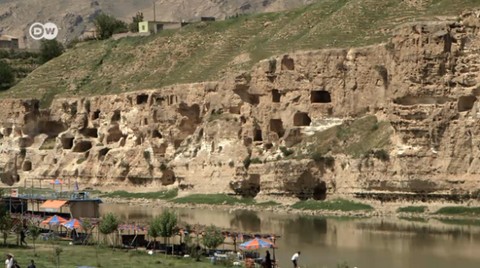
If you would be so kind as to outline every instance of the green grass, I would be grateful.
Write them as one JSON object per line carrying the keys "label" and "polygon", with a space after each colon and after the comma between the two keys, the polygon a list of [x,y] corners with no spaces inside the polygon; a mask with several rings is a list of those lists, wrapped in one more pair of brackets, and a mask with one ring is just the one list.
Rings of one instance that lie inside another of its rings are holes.
{"label": "green grass", "polygon": [[444,207],[435,212],[435,214],[448,215],[452,215],[471,216],[476,216],[480,215],[480,207],[472,207],[454,206],[450,206],[448,207]]}
{"label": "green grass", "polygon": [[408,206],[404,207],[401,207],[397,209],[397,212],[416,213],[424,213],[426,210],[426,206]]}
{"label": "green grass", "polygon": [[231,196],[224,194],[194,194],[188,196],[174,199],[172,202],[180,204],[199,204],[222,205],[222,204],[229,205],[234,205],[238,204],[243,205],[255,205],[255,200],[251,198],[239,198]]}
{"label": "green grass", "polygon": [[140,267],[173,267],[184,268],[197,267],[201,268],[214,267],[205,258],[200,262],[196,262],[191,259],[177,258],[160,254],[148,255],[145,250],[141,251],[137,251],[133,250],[129,251],[117,249],[114,251],[110,248],[102,246],[98,248],[98,259],[95,246],[84,246],[74,245],[70,246],[67,242],[56,242],[55,244],[37,243],[37,256],[34,256],[33,249],[29,248],[9,247],[0,246],[0,250],[5,253],[9,252],[13,254],[21,267],[27,267],[31,259],[35,260],[37,268],[51,268],[56,266],[54,251],[54,247],[60,247],[64,250],[60,255],[60,268],[67,268],[76,267],[82,265],[96,267],[117,267],[121,268]]}
{"label": "green grass", "polygon": [[369,205],[361,203],[350,201],[351,200],[335,199],[337,200],[325,201],[316,201],[314,200],[300,201],[290,206],[295,209],[310,210],[320,210],[339,211],[343,211],[347,212],[350,211],[354,211],[373,210],[373,207]]}
{"label": "green grass", "polygon": [[178,193],[178,189],[173,189],[175,190],[162,191],[154,192],[136,193],[132,193],[125,191],[115,191],[110,193],[106,193],[99,196],[101,197],[114,198],[120,198],[133,199],[137,198],[150,199],[158,199],[169,200],[174,198],[177,197]]}
{"label": "green grass", "polygon": [[[408,6],[403,1],[393,0],[322,0],[308,6],[290,11],[275,13],[254,14],[212,23],[195,23],[176,31],[164,31],[153,36],[124,38],[119,40],[91,41],[79,44],[61,56],[37,68],[25,79],[9,90],[0,93],[0,97],[34,97],[42,100],[42,107],[48,106],[55,95],[70,96],[83,96],[107,94],[113,94],[126,91],[160,87],[174,84],[216,80],[228,73],[248,70],[260,60],[292,51],[328,48],[357,47],[385,41],[389,38],[387,33],[399,24],[416,20],[434,19],[435,15],[457,15],[463,10],[478,6],[478,0],[434,0],[423,9],[419,10]],[[238,61],[238,56],[242,56],[246,60]],[[124,68],[127,62],[130,68]]]}

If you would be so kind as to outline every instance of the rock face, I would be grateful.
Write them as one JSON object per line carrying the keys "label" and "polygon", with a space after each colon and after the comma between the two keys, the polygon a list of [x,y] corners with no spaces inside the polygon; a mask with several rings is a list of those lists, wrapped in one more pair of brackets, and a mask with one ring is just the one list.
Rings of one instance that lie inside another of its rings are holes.
{"label": "rock face", "polygon": [[[48,110],[40,110],[37,100],[2,100],[0,161],[4,169],[3,182],[10,185],[26,179],[61,178],[77,178],[81,183],[114,187],[147,187],[151,191],[174,187],[193,192],[211,193],[224,192],[247,196],[266,195],[284,195],[320,199],[332,194],[355,194],[359,196],[397,195],[455,197],[462,195],[476,198],[480,168],[480,127],[478,120],[480,109],[477,99],[480,94],[480,24],[479,13],[472,12],[463,15],[460,21],[444,21],[410,24],[399,28],[388,43],[369,47],[299,52],[262,61],[250,72],[227,77],[220,81],[175,86],[116,95],[81,98],[55,99]],[[302,149],[297,146],[311,136],[335,126],[368,115],[373,115],[391,125],[390,145],[386,156],[377,158],[360,157],[329,151],[332,161],[319,161],[313,157],[284,157]]]}

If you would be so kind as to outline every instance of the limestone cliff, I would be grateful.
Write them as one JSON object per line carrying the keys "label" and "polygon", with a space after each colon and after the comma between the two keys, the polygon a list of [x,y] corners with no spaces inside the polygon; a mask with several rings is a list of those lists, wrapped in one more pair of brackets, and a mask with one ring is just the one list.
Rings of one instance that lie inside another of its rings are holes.
{"label": "limestone cliff", "polygon": [[283,55],[260,62],[249,72],[226,77],[219,81],[180,85],[123,94],[81,98],[55,99],[49,109],[40,109],[38,100],[2,99],[0,160],[5,172],[1,181],[10,185],[32,179],[51,178],[77,178],[82,184],[118,187],[142,186],[151,191],[171,187],[201,193],[224,192],[252,196],[259,195],[286,195],[320,199],[332,194],[353,194],[363,196],[413,195],[417,197],[438,196],[442,198],[477,197],[480,154],[480,126],[477,121],[480,114],[477,98],[480,93],[480,33],[480,13],[473,12],[462,15],[461,19],[409,24],[399,27],[388,43],[361,48],[306,51]]}

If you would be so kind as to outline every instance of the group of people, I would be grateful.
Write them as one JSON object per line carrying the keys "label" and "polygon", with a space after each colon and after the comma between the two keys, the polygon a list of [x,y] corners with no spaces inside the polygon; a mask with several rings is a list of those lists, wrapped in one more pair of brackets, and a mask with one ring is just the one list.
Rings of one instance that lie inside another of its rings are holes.
{"label": "group of people", "polygon": [[[270,254],[270,253],[267,249],[266,254],[262,264],[264,268],[272,268],[273,263]],[[292,256],[291,260],[294,268],[299,268],[298,263],[298,262],[301,252],[299,251]]]}
{"label": "group of people", "polygon": [[[10,253],[6,255],[5,266],[5,268],[20,268],[19,264],[18,263],[14,258],[13,254]],[[26,268],[36,268],[36,266],[34,260],[31,260],[31,264]]]}

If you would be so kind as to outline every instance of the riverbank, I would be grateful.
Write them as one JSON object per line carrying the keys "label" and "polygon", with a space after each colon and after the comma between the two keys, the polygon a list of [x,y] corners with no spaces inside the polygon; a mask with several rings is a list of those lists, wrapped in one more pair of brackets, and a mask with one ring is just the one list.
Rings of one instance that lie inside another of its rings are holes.
{"label": "riverbank", "polygon": [[[199,202],[177,202],[178,199],[123,198],[109,197],[101,197],[105,203],[137,205],[147,207],[156,208],[161,207],[191,209],[204,209],[230,211],[241,210],[260,212],[269,212],[279,214],[289,214],[311,216],[342,217],[356,217],[360,218],[371,217],[396,217],[406,219],[421,219],[426,220],[430,219],[459,220],[459,222],[468,222],[476,220],[480,214],[480,203],[476,201],[472,201],[467,204],[458,204],[450,202],[431,202],[421,203],[401,202],[392,202],[388,203],[379,201],[354,199],[343,196],[339,196],[325,201],[299,201],[293,198],[281,198],[274,200],[261,199],[256,201],[249,200],[236,203],[228,202],[219,203]],[[337,202],[345,202],[337,206],[331,204]],[[320,205],[327,202],[327,205]]]}

